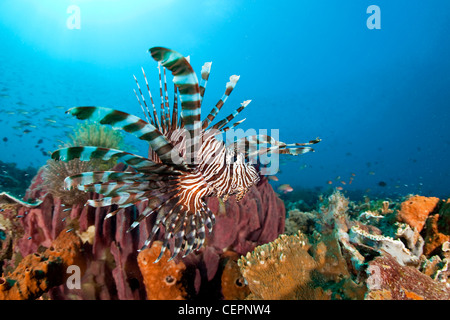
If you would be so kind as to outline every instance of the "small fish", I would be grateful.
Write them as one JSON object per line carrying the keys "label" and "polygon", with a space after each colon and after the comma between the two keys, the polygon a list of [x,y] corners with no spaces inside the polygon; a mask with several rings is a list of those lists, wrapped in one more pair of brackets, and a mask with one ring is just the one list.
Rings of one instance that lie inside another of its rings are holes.
{"label": "small fish", "polygon": [[371,171],[367,174],[371,175],[375,175],[375,172],[373,171]]}
{"label": "small fish", "polygon": [[288,184],[283,184],[277,188],[277,190],[286,194],[286,193],[294,191],[293,190],[293,188]]}
{"label": "small fish", "polygon": [[387,183],[383,181],[379,181],[381,182],[378,182],[378,185],[382,187],[384,187],[388,184]]}
{"label": "small fish", "polygon": [[39,144],[43,143],[43,139],[42,138],[38,140],[37,144]]}
{"label": "small fish", "polygon": [[268,176],[268,178],[267,176],[268,180],[275,181],[279,181],[278,177],[274,176]]}
{"label": "small fish", "polygon": [[342,184],[345,185],[346,185],[346,182],[345,181],[341,181]]}
{"label": "small fish", "polygon": [[4,142],[7,142],[8,140],[7,136],[6,138],[5,136],[3,139]]}
{"label": "small fish", "polygon": [[343,187],[339,186],[335,188],[338,190],[343,190]]}
{"label": "small fish", "polygon": [[330,180],[326,182],[328,183],[326,184],[330,184],[330,186],[333,182]]}
{"label": "small fish", "polygon": [[44,120],[51,123],[56,123],[57,121],[51,118],[45,118]]}
{"label": "small fish", "polygon": [[23,131],[24,134],[27,134],[33,131],[26,129],[24,130]]}

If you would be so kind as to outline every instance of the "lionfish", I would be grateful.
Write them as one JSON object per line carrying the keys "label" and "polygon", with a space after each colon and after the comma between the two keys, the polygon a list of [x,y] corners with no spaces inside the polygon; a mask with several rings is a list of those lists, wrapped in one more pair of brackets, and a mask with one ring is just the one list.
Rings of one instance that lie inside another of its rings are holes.
{"label": "lionfish", "polygon": [[[103,107],[89,106],[73,107],[66,112],[82,120],[93,120],[117,130],[123,130],[149,143],[149,156],[145,157],[119,150],[89,146],[62,148],[51,154],[54,160],[68,161],[77,158],[84,162],[96,158],[107,160],[116,157],[118,161],[125,163],[132,170],[87,172],[67,177],[64,182],[67,189],[77,188],[82,191],[99,193],[103,198],[88,200],[87,204],[94,207],[118,206],[116,210],[106,215],[106,220],[122,209],[146,201],[146,207],[128,229],[132,230],[144,219],[154,213],[158,214],[149,236],[141,250],[149,246],[162,226],[164,231],[161,253],[155,262],[159,261],[166,249],[170,247],[169,241],[173,239],[172,259],[181,253],[186,256],[194,250],[200,250],[205,240],[205,230],[211,231],[216,218],[207,205],[206,198],[215,196],[226,200],[233,194],[238,202],[261,179],[257,167],[250,160],[259,154],[268,153],[299,155],[313,150],[309,145],[319,142],[318,138],[307,143],[286,144],[266,135],[255,135],[239,139],[228,145],[215,137],[233,128],[246,119],[229,124],[251,101],[245,100],[238,109],[217,123],[212,123],[237,83],[239,76],[231,76],[223,95],[202,122],[201,107],[211,68],[211,61],[202,66],[200,83],[187,58],[175,51],[161,47],[152,47],[149,52],[158,63],[161,105],[159,115],[155,106],[144,69],[142,69],[152,107],[151,113],[137,80],[134,75],[139,95],[134,91],[147,121],[125,112]],[[166,75],[166,68],[173,74],[174,94],[172,109],[170,114]],[[163,67],[164,80],[162,83],[161,66]],[[179,117],[178,100],[182,106]]]}

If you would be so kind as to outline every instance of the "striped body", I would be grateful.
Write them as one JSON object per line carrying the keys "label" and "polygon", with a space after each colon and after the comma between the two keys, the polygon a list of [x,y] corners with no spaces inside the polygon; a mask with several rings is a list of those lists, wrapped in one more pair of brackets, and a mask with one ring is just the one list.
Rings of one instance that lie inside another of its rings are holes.
{"label": "striped body", "polygon": [[[122,209],[144,201],[147,207],[130,227],[130,231],[153,212],[157,215],[152,231],[144,246],[148,246],[160,228],[164,227],[164,240],[159,260],[169,245],[169,239],[174,239],[172,258],[182,252],[186,255],[202,246],[207,230],[211,231],[215,220],[214,215],[206,205],[206,198],[215,196],[226,200],[232,195],[236,195],[237,201],[241,200],[252,186],[256,184],[260,178],[256,169],[248,160],[256,154],[263,152],[271,152],[297,155],[314,150],[306,145],[317,143],[319,139],[313,140],[308,143],[290,145],[277,141],[267,136],[254,136],[239,140],[229,146],[216,139],[217,134],[227,131],[243,121],[239,121],[228,127],[225,126],[231,121],[249,104],[250,100],[244,101],[238,109],[227,117],[213,125],[211,124],[233,90],[240,76],[232,76],[221,99],[215,105],[205,119],[201,122],[201,107],[212,63],[205,63],[201,72],[201,81],[199,85],[197,77],[187,59],[177,52],[164,48],[156,47],[149,50],[152,57],[158,62],[161,104],[159,116],[144,72],[144,76],[152,107],[150,110],[135,76],[139,94],[135,93],[147,121],[121,111],[100,107],[74,107],[67,112],[81,120],[89,119],[112,127],[117,130],[123,130],[149,143],[150,148],[148,157],[143,157],[119,150],[89,146],[65,148],[55,151],[52,155],[52,159],[66,161],[78,158],[83,161],[89,161],[96,158],[107,160],[114,158],[128,165],[129,169],[125,172],[110,171],[98,172],[88,172],[65,178],[65,189],[77,188],[82,191],[100,193],[104,198],[88,201],[89,206],[100,207],[114,205],[118,208],[105,217],[110,218]],[[166,68],[172,72],[175,85],[172,113],[170,113],[166,74]],[[257,147],[263,143],[270,146],[261,150]],[[179,101],[182,105],[179,117]]]}

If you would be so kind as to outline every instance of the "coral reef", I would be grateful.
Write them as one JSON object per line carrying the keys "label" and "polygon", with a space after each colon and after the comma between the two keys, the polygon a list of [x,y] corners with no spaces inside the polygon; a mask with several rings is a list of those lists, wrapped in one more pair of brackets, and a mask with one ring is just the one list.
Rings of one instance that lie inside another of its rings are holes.
{"label": "coral reef", "polygon": [[[87,198],[72,201],[71,197],[48,191],[49,187],[43,182],[49,179],[42,169],[33,180],[25,196],[27,202],[5,193],[0,194],[0,299],[129,299],[191,299],[195,300],[226,299],[449,299],[450,289],[449,271],[450,251],[450,202],[432,198],[410,196],[401,203],[380,199],[354,203],[337,190],[327,197],[321,197],[313,210],[311,198],[307,207],[302,201],[290,202],[287,218],[284,203],[276,194],[266,179],[250,189],[245,198],[236,203],[234,195],[227,202],[214,198],[208,199],[208,205],[217,217],[214,233],[207,235],[204,248],[188,256],[168,261],[170,250],[166,252],[161,261],[154,263],[160,251],[164,230],[157,235],[156,240],[150,248],[137,252],[151,231],[155,217],[151,217],[132,232],[126,232],[134,218],[145,209],[146,203],[119,210],[115,216],[105,220],[106,216],[117,208],[95,208],[82,205]],[[80,289],[70,289],[64,282],[67,276],[66,269],[69,264],[79,265],[83,269]],[[98,195],[82,194],[95,200]],[[116,170],[124,170],[124,165],[116,165]],[[33,203],[28,199],[40,199]]]}
{"label": "coral reef", "polygon": [[[447,215],[448,206],[446,202],[441,206],[438,198],[410,197],[398,206],[390,201],[383,200],[369,201],[358,204],[351,202],[340,192],[336,190],[329,197],[322,199],[317,211],[303,212],[291,206],[286,223],[286,232],[290,238],[283,236],[271,243],[259,247],[239,260],[239,265],[252,293],[248,298],[259,299],[448,299],[450,285],[448,283],[448,257],[450,248],[446,234],[448,227],[443,221],[448,221],[440,216]],[[420,233],[417,227],[417,208],[423,206],[428,210]],[[307,274],[299,274],[294,265],[304,265],[303,269]],[[407,208],[415,219],[408,219]],[[294,230],[300,230],[299,235],[293,235]],[[304,260],[292,263],[296,257]],[[381,272],[373,271],[386,266]],[[427,249],[433,243],[433,250]],[[305,252],[299,252],[303,246]],[[420,278],[420,284],[414,283]],[[410,221],[413,225],[403,222]]]}
{"label": "coral reef", "polygon": [[[112,218],[105,220],[106,215],[115,208],[95,208],[76,203],[68,210],[63,207],[61,199],[43,191],[41,187],[42,171],[33,181],[26,194],[37,196],[42,200],[32,208],[16,202],[0,205],[2,209],[0,216],[9,221],[15,221],[18,227],[17,231],[12,232],[9,226],[5,227],[5,234],[11,235],[4,243],[8,253],[3,270],[12,271],[17,267],[23,256],[38,252],[43,252],[51,247],[53,241],[66,228],[81,239],[85,260],[85,264],[80,290],[69,289],[66,285],[53,286],[44,296],[48,299],[143,299],[155,297],[155,293],[149,295],[144,280],[144,274],[138,266],[138,250],[147,238],[153,226],[152,217],[131,232],[126,232],[135,217],[144,210],[146,203],[142,203],[136,207],[122,209]],[[258,245],[274,240],[284,229],[285,212],[283,202],[277,197],[269,184],[265,181],[252,188],[242,201],[236,204],[231,197],[227,203],[211,202],[216,214],[215,235],[206,237],[206,247],[176,263],[184,263],[187,271],[182,284],[187,294],[186,298],[197,299],[243,299],[248,293],[248,289],[239,273],[236,262],[240,254],[244,254]],[[162,232],[157,239],[163,237]],[[224,285],[222,293],[222,278]],[[230,289],[236,289],[232,294]]]}

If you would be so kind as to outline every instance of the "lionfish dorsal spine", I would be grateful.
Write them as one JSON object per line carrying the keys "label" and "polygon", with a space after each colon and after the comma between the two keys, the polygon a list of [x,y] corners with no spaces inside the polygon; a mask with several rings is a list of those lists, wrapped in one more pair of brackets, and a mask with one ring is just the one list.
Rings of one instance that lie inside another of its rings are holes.
{"label": "lionfish dorsal spine", "polygon": [[[155,104],[153,100],[153,96],[152,96],[147,77],[145,71],[142,66],[141,68],[144,78],[149,96],[152,105],[153,119],[152,116],[151,117],[150,112],[147,107],[147,112],[149,116],[152,120],[152,124],[155,125],[158,130],[162,131],[162,128],[158,118],[157,112]],[[139,85],[137,79],[135,78],[138,88],[139,88]]]}
{"label": "lionfish dorsal spine", "polygon": [[226,83],[226,88],[224,93],[222,97],[221,98],[212,109],[208,115],[203,121],[202,124],[202,129],[206,129],[215,118],[218,113],[225,103],[231,93],[235,87],[240,77],[241,76],[233,75],[229,78],[230,81]]}
{"label": "lionfish dorsal spine", "polygon": [[231,114],[225,118],[214,125],[211,127],[214,129],[222,130],[222,128],[235,118],[238,114],[244,110],[251,101],[252,100],[247,100],[243,102],[242,102],[240,107],[237,109]]}
{"label": "lionfish dorsal spine", "polygon": [[185,57],[179,53],[169,49],[160,47],[156,47],[149,49],[152,57],[163,66],[170,70],[173,75],[173,82],[177,85],[180,96],[181,104],[181,116],[184,127],[189,135],[190,139],[187,140],[187,149],[189,153],[189,164],[193,164],[197,163],[196,148],[200,140],[201,121],[201,97],[197,77],[191,66]]}
{"label": "lionfish dorsal spine", "polygon": [[162,79],[161,72],[161,65],[162,64],[158,63],[159,84],[160,94],[161,103],[160,104],[160,121],[162,128],[162,130],[161,130],[163,134],[166,134],[168,129],[167,126],[167,122],[165,114],[165,93],[163,89]]}
{"label": "lionfish dorsal spine", "polygon": [[201,71],[201,75],[200,90],[200,94],[202,101],[205,93],[206,87],[209,77],[211,69],[212,63],[213,62],[206,62],[202,67]]}

